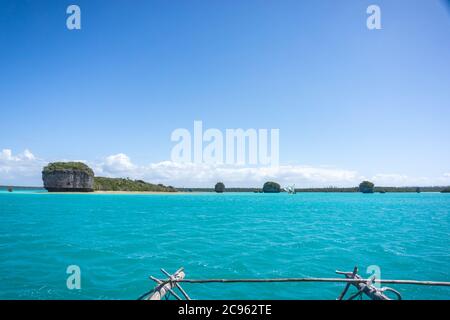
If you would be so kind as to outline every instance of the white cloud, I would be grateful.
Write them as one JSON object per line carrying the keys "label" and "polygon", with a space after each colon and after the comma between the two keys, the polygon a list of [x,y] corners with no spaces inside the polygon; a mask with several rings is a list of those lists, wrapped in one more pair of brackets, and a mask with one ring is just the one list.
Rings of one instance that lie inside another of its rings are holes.
{"label": "white cloud", "polygon": [[136,168],[131,162],[130,158],[126,155],[122,153],[118,153],[120,154],[112,155],[106,157],[105,162],[99,165],[102,171],[103,172],[112,174],[123,173],[132,173]]}
{"label": "white cloud", "polygon": [[23,152],[15,156],[13,154],[11,149],[3,149],[0,153],[0,158],[1,164],[3,164],[0,168],[1,169],[5,169],[7,168],[6,164],[19,163],[21,163],[25,161],[31,161],[36,160],[35,156],[27,149]]}
{"label": "white cloud", "polygon": [[0,154],[0,160],[9,161],[13,160],[12,153],[13,152],[9,149],[3,149],[1,153]]}
{"label": "white cloud", "polygon": [[19,162],[31,160],[36,160],[35,156],[27,149],[26,149],[21,153],[15,156],[13,154],[11,149],[3,149],[0,153],[0,161],[7,162]]}
{"label": "white cloud", "polygon": [[371,180],[376,184],[374,185],[391,186],[396,186],[403,185],[409,181],[410,181],[410,179],[407,175],[395,174],[389,173],[391,174],[384,174],[380,173],[373,176],[370,180]]}
{"label": "white cloud", "polygon": [[294,183],[298,185],[318,186],[341,185],[353,186],[358,180],[358,174],[354,171],[330,168],[303,166],[255,167],[250,167],[223,165],[216,165],[189,163],[181,163],[169,161],[165,161],[142,166],[138,166],[132,163],[129,157],[123,154],[108,156],[103,163],[95,165],[94,170],[97,175],[101,175],[114,176],[119,173],[124,176],[136,179],[142,179],[156,183],[161,183],[173,185],[180,187],[185,186],[193,187],[210,186],[220,180],[230,186],[259,186],[267,180],[275,180],[284,185]]}
{"label": "white cloud", "polygon": [[42,185],[41,176],[40,177],[42,168],[45,163],[43,160],[37,158],[27,149],[16,155],[13,154],[12,150],[8,149],[3,149],[0,153],[0,185],[5,184],[14,184],[33,185],[37,186]]}
{"label": "white cloud", "polygon": [[23,157],[28,160],[34,160],[36,159],[34,155],[27,149],[23,152]]}
{"label": "white cloud", "polygon": [[375,185],[382,186],[427,186],[442,185],[446,185],[450,183],[450,176],[445,175],[440,177],[413,177],[406,175],[388,173],[390,174],[377,174],[368,180],[374,181]]}

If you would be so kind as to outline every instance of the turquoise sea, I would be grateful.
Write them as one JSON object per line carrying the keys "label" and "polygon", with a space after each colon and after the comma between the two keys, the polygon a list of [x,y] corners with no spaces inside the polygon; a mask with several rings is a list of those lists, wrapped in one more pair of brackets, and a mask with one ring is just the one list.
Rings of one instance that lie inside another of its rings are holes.
{"label": "turquoise sea", "polygon": [[[51,194],[33,191],[17,191],[10,193],[2,191],[0,197],[0,299],[135,299],[155,285],[148,276],[161,276],[160,267],[172,272],[184,266],[188,278],[335,277],[335,269],[350,271],[357,264],[361,274],[367,277],[366,268],[371,265],[380,266],[382,278],[450,281],[450,195],[435,193],[407,194],[392,193],[367,195],[356,193],[247,194],[243,193],[158,195]],[[266,284],[184,284],[185,288],[194,299],[336,299],[344,284],[308,283],[270,283]],[[403,285],[392,285],[407,299],[450,299],[450,288]],[[66,286],[66,267],[77,264],[81,269],[81,290],[69,290]]]}

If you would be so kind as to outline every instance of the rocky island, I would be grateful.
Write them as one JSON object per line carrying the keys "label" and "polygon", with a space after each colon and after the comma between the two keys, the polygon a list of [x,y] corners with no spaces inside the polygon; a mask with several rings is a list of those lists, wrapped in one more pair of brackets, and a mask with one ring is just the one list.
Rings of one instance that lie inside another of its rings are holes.
{"label": "rocky island", "polygon": [[94,191],[94,174],[93,170],[83,163],[79,162],[55,162],[49,164],[43,168],[42,175],[44,186],[49,192],[90,192]]}
{"label": "rocky island", "polygon": [[216,184],[214,189],[216,193],[223,193],[225,190],[225,186],[223,182],[220,182],[216,183]]}
{"label": "rocky island", "polygon": [[361,193],[367,193],[365,194],[374,193],[374,183],[373,183],[369,181],[364,181],[360,183],[358,188]]}
{"label": "rocky island", "polygon": [[269,181],[265,183],[264,183],[262,191],[264,193],[279,193],[281,192],[281,188],[279,184],[275,182]]}

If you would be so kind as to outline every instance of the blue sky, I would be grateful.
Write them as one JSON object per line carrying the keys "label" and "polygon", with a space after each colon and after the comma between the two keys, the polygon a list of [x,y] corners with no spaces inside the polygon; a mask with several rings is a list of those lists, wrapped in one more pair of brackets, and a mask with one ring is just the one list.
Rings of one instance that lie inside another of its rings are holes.
{"label": "blue sky", "polygon": [[[361,178],[370,178],[383,185],[450,184],[450,125],[450,12],[445,1],[421,0],[373,1],[300,1],[296,0],[192,1],[0,1],[0,184],[40,184],[40,166],[45,162],[59,160],[83,160],[95,167],[99,174],[141,177],[154,181],[187,186],[208,185],[217,178],[233,185],[256,184],[269,177],[300,186],[353,185]],[[206,179],[196,179],[212,169],[189,166],[176,170],[168,162],[173,144],[170,140],[171,132],[178,127],[192,129],[194,120],[202,120],[205,128],[280,128],[280,163],[286,168],[276,172],[245,171],[245,178],[258,177],[246,183],[237,171],[215,171]],[[75,3],[81,7],[82,30],[69,31],[66,27],[66,7]],[[382,30],[368,30],[366,9],[372,3],[381,7]]]}

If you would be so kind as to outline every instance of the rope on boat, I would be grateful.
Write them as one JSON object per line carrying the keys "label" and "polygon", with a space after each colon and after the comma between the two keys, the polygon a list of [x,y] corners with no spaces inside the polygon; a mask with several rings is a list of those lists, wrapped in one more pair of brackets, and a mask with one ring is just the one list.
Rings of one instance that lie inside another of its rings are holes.
{"label": "rope on boat", "polygon": [[175,285],[180,291],[187,300],[191,300],[191,299],[187,293],[185,291],[179,284],[178,282],[174,282],[174,280],[176,280],[174,276],[170,275],[167,271],[162,268],[161,267],[161,271],[167,276],[168,276],[171,281],[175,283]]}

